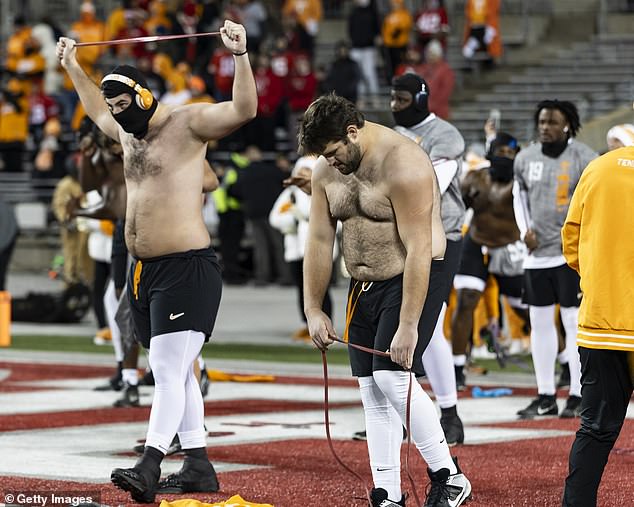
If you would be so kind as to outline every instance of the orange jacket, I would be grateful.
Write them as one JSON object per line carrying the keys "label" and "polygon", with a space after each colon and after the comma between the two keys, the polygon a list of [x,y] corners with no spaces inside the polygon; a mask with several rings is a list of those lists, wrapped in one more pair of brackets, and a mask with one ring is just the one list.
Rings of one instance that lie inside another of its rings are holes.
{"label": "orange jacket", "polygon": [[502,55],[503,50],[500,33],[499,20],[500,0],[467,0],[465,7],[465,28],[464,32],[463,43],[467,41],[472,27],[479,14],[476,3],[483,1],[486,3],[485,10],[486,8],[484,21],[486,25],[496,29],[496,34],[493,40],[487,47],[487,51],[491,57],[498,58]]}
{"label": "orange jacket", "polygon": [[323,12],[321,0],[286,0],[282,11],[283,15],[295,17],[300,25],[312,35],[315,35],[314,30],[311,26],[312,25],[320,22],[323,16]]}
{"label": "orange jacket", "polygon": [[634,352],[634,309],[631,304],[634,299],[634,242],[632,238],[634,223],[634,147],[626,147],[611,151],[591,162],[584,171],[574,192],[562,230],[563,253],[569,266],[580,274],[583,296],[579,312],[577,344],[582,347],[597,349],[620,350]]}
{"label": "orange jacket", "polygon": [[402,4],[401,7],[397,7],[388,14],[383,21],[381,33],[384,46],[391,48],[398,48],[405,47],[409,43],[410,35],[413,25],[413,18],[410,12]]}

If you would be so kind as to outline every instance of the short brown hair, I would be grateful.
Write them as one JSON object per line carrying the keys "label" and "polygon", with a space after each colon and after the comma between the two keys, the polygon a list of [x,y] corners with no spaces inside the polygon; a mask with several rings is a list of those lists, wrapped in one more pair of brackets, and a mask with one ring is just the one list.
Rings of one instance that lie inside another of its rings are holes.
{"label": "short brown hair", "polygon": [[304,114],[299,130],[298,137],[299,152],[303,155],[321,155],[328,143],[335,142],[345,139],[347,135],[347,128],[350,124],[360,128],[364,126],[365,121],[363,116],[352,102],[344,98],[331,93],[320,97],[312,102]]}

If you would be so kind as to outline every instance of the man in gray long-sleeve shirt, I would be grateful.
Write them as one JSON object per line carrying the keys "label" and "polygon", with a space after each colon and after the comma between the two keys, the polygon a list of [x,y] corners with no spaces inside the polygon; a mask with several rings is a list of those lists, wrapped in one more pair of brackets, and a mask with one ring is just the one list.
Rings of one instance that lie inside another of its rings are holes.
{"label": "man in gray long-sleeve shirt", "polygon": [[555,305],[560,304],[560,313],[566,336],[566,353],[570,370],[570,388],[569,397],[560,417],[569,418],[579,415],[581,398],[580,363],[576,342],[577,319],[581,296],[578,274],[567,265],[562,253],[561,231],[568,209],[571,197],[585,167],[597,154],[584,144],[573,140],[580,127],[578,112],[573,104],[566,101],[548,100],[538,103],[535,113],[535,122],[540,140],[518,154],[514,163],[515,182],[513,194],[515,215],[521,235],[530,252],[524,263],[525,273],[525,287],[524,300],[529,306],[531,325],[531,347],[538,389],[538,397],[517,414],[524,418],[558,414],[555,381],[555,362],[557,357],[558,341],[555,320]]}
{"label": "man in gray long-sleeve shirt", "polygon": [[396,125],[395,130],[412,139],[427,153],[431,160],[441,193],[441,215],[447,243],[444,259],[444,271],[446,286],[444,292],[445,303],[438,319],[431,341],[423,356],[423,365],[441,410],[441,423],[449,446],[463,443],[464,437],[463,425],[457,413],[457,392],[452,353],[443,331],[443,324],[448,300],[454,276],[459,267],[462,248],[462,226],[464,222],[466,209],[461,194],[459,181],[461,166],[461,159],[465,146],[463,137],[453,125],[429,112],[428,99],[432,93],[424,79],[415,74],[408,73],[392,79],[391,108]]}

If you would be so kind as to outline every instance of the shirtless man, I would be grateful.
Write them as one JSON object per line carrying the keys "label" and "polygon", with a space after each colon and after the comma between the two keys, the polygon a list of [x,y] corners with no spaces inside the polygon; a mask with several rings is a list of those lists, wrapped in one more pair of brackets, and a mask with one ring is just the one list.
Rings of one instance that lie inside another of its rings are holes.
{"label": "shirtless man", "polygon": [[521,241],[513,210],[513,161],[519,150],[519,144],[515,138],[506,133],[498,133],[491,142],[487,155],[491,164],[488,168],[471,171],[465,175],[461,185],[463,200],[474,212],[468,232],[465,236],[460,267],[454,281],[458,302],[452,321],[452,340],[456,380],[459,390],[465,390],[465,375],[463,370],[466,360],[466,350],[473,328],[473,313],[485,288],[489,273],[495,275],[501,294],[505,295],[514,311],[528,324],[528,308],[522,303],[523,271],[522,265],[526,250]]}
{"label": "shirtless man", "polygon": [[[98,387],[97,390],[122,390],[122,397],[113,402],[115,407],[139,406],[138,375],[137,367],[138,363],[139,343],[135,340],[132,328],[130,304],[127,296],[124,292],[129,264],[124,235],[126,204],[126,191],[121,144],[113,140],[100,131],[88,117],[85,121],[94,127],[80,139],[79,146],[82,153],[79,170],[79,180],[84,192],[98,190],[103,200],[93,207],[81,208],[79,198],[68,204],[74,208],[70,211],[73,216],[115,220],[116,224],[113,236],[113,243],[110,280],[104,296],[104,303],[109,327],[112,332],[112,342],[118,366],[117,372],[106,385]],[[203,179],[203,193],[214,191],[219,185],[218,177],[205,159]],[[205,370],[198,367],[199,363],[204,364],[200,355],[199,361],[194,363],[196,376],[201,379],[201,389],[205,397],[203,386],[207,379]],[[171,446],[168,455],[176,448]]]}
{"label": "shirtless man", "polygon": [[430,160],[418,145],[388,128],[366,121],[351,102],[335,95],[319,97],[306,111],[298,134],[301,153],[321,155],[314,169],[309,227],[304,260],[305,312],[311,337],[318,348],[326,349],[336,336],[331,320],[322,310],[322,303],[331,275],[331,254],[335,238],[337,219],[342,222],[343,256],[351,278],[344,341],[389,352],[390,359],[349,348],[352,373],[358,378],[366,419],[367,442],[374,484],[371,496],[372,507],[396,507],[406,505],[400,482],[400,451],[406,416],[408,385],[412,385],[410,435],[428,465],[431,484],[425,507],[447,505],[447,495],[453,506],[459,506],[470,496],[471,486],[451,456],[433,403],[412,375],[422,372],[422,355],[431,338],[443,302],[445,238],[440,213],[440,193]]}
{"label": "shirtless man", "polygon": [[[227,20],[220,30],[223,43],[235,56],[235,75],[232,100],[215,104],[201,103],[178,106],[161,105],[146,87],[144,78],[137,69],[127,66],[117,67],[103,78],[100,91],[77,63],[75,41],[62,37],[57,44],[57,54],[72,80],[87,113],[102,131],[122,145],[127,195],[125,236],[127,247],[135,260],[130,272],[129,295],[137,341],[149,350],[149,361],[156,383],[144,454],[132,469],[114,469],[110,478],[116,486],[130,493],[135,502],[153,503],[157,490],[176,492],[217,491],[218,484],[214,469],[207,457],[202,396],[194,374],[193,364],[212,331],[220,300],[221,280],[217,259],[210,245],[211,241],[202,217],[201,191],[207,142],[225,136],[253,118],[257,107],[257,94],[246,48],[246,33],[243,26]],[[182,470],[159,483],[161,461],[177,431],[186,456]]]}

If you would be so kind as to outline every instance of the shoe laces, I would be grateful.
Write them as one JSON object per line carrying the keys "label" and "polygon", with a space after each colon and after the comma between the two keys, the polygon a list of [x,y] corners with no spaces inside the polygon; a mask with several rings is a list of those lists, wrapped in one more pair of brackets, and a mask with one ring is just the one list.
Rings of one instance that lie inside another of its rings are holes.
{"label": "shoe laces", "polygon": [[442,505],[442,500],[450,500],[450,493],[446,482],[432,480],[428,485],[426,489],[426,500],[424,506],[427,507],[433,507],[438,505]]}

